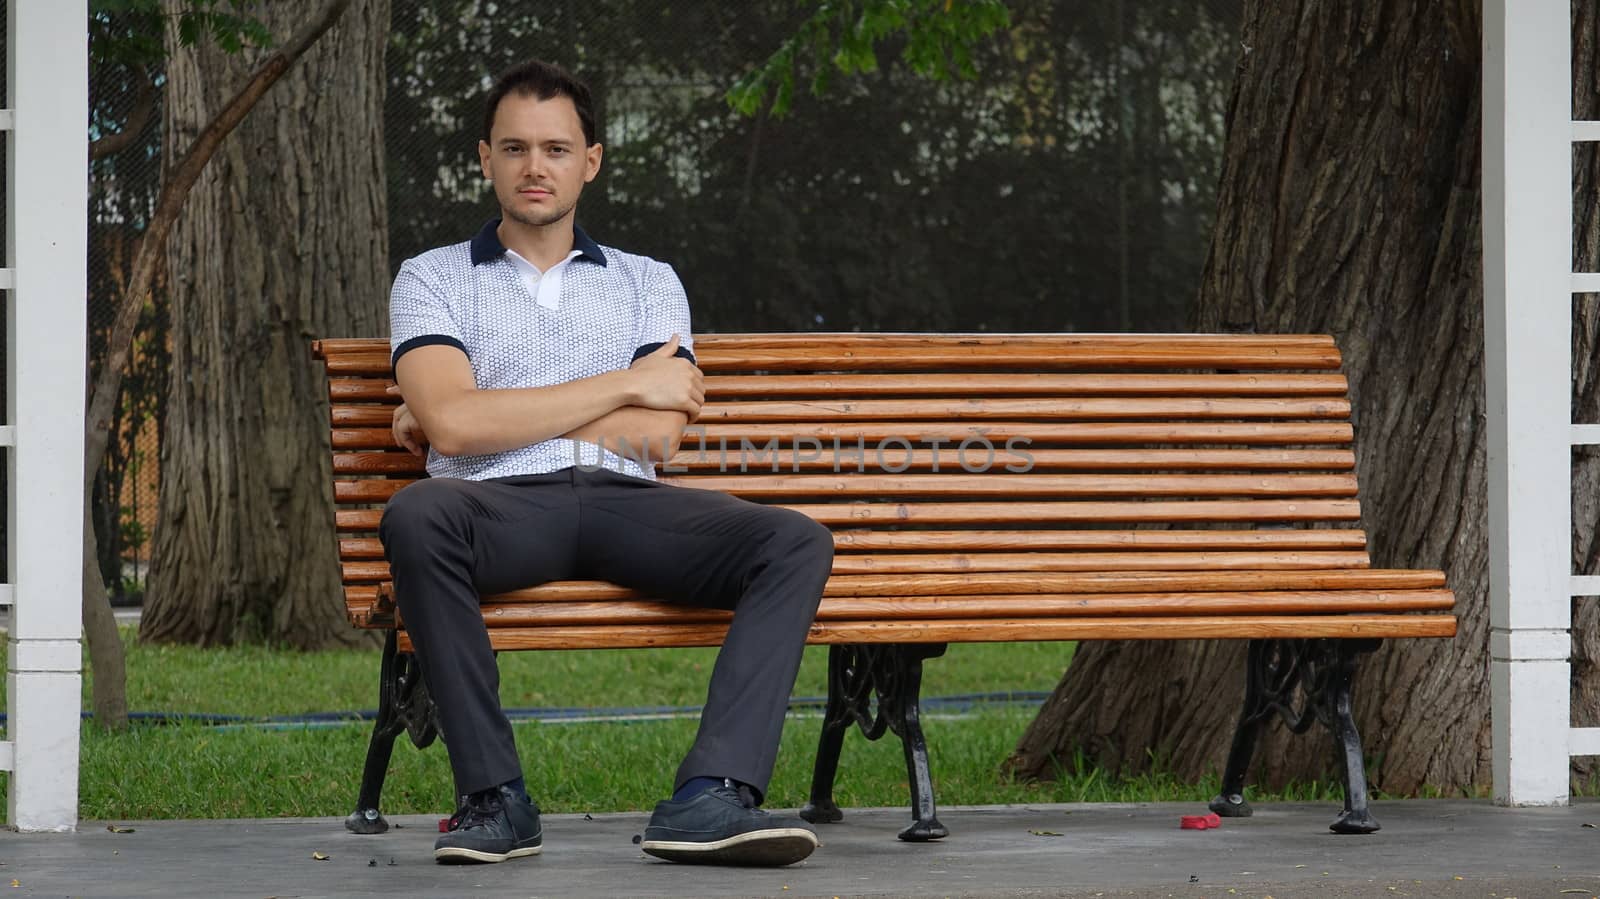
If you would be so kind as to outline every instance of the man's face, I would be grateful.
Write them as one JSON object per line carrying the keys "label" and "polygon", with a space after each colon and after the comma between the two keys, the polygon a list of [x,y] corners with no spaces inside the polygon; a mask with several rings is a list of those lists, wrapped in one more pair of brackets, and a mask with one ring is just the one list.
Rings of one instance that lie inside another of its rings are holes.
{"label": "man's face", "polygon": [[594,179],[600,168],[602,146],[586,146],[579,117],[571,99],[560,95],[547,100],[515,93],[505,96],[496,109],[489,142],[478,143],[483,175],[491,180],[504,215],[524,225],[540,227],[556,224],[572,214],[584,185]]}

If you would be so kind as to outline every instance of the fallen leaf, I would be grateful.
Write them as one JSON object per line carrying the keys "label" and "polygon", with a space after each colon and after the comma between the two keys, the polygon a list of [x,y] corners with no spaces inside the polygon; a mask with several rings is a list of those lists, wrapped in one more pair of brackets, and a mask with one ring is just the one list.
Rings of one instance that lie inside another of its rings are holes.
{"label": "fallen leaf", "polygon": [[20,888],[20,883],[18,879],[13,879],[10,884],[12,888]]}
{"label": "fallen leaf", "polygon": [[311,855],[312,860],[324,861],[329,860],[329,855],[319,851],[314,851]]}
{"label": "fallen leaf", "polygon": [[1062,833],[1058,832],[1043,830],[1030,829],[1028,833],[1039,836],[1062,836]]}
{"label": "fallen leaf", "polygon": [[1597,825],[1592,823],[1585,823],[1580,826],[1587,828],[1593,829],[1597,827]]}
{"label": "fallen leaf", "polygon": [[1463,877],[1458,875],[1459,876],[1454,876],[1453,879],[1457,881],[1461,881],[1465,879]]}
{"label": "fallen leaf", "polygon": [[131,833],[135,832],[135,828],[114,824],[108,824],[106,830],[112,833],[121,834]]}
{"label": "fallen leaf", "polygon": [[1565,894],[1590,894],[1591,891],[1584,889],[1564,889],[1559,892]]}
{"label": "fallen leaf", "polygon": [[1294,868],[1298,869],[1302,869],[1308,867],[1307,865],[1303,864],[1299,864],[1294,866]]}

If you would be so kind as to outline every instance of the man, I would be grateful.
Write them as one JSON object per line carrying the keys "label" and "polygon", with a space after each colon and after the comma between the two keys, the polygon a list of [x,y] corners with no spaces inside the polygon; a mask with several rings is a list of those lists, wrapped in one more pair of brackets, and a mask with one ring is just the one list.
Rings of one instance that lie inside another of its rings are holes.
{"label": "man", "polygon": [[574,225],[576,202],[601,165],[589,90],[558,67],[535,60],[507,71],[489,92],[479,157],[503,213],[469,241],[423,253],[402,265],[391,295],[392,359],[404,404],[394,415],[395,436],[415,453],[427,448],[429,478],[401,490],[387,505],[380,531],[402,615],[435,702],[462,805],[434,849],[440,862],[495,862],[538,853],[543,843],[538,808],[529,798],[509,723],[498,705],[498,672],[477,597],[560,579],[606,579],[661,599],[734,610],[733,622],[713,670],[698,735],[677,772],[672,796],[655,807],[641,845],[645,852],[671,861],[755,865],[785,865],[808,857],[818,841],[808,824],[760,811],[806,635],[831,568],[830,532],[804,516],[707,491],[659,485],[650,462],[628,457],[645,446],[654,460],[668,459],[704,400],[684,291],[669,265],[598,245]]}

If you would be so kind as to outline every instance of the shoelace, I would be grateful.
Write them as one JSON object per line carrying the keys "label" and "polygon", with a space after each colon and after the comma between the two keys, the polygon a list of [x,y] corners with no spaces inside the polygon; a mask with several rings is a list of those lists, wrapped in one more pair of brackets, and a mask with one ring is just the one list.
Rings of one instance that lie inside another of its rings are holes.
{"label": "shoelace", "polygon": [[482,825],[494,819],[503,808],[498,790],[482,792],[468,796],[463,804],[449,819],[447,827],[452,832]]}
{"label": "shoelace", "polygon": [[723,786],[718,790],[731,793],[744,808],[760,811],[753,791],[749,786],[741,784],[736,786],[731,780],[725,780]]}

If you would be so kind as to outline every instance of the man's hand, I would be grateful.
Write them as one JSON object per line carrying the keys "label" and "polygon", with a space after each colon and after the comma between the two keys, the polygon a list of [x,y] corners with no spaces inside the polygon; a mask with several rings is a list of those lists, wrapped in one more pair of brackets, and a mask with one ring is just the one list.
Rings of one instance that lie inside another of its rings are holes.
{"label": "man's hand", "polygon": [[629,368],[637,375],[637,405],[653,410],[681,412],[692,422],[697,418],[705,399],[703,374],[693,362],[675,356],[680,344],[680,336],[675,334],[667,343],[655,351],[635,361]]}
{"label": "man's hand", "polygon": [[[394,411],[392,422],[392,432],[397,442],[415,456],[426,457],[429,441],[421,425],[403,402]],[[400,395],[399,385],[391,385],[386,391],[391,395]]]}

